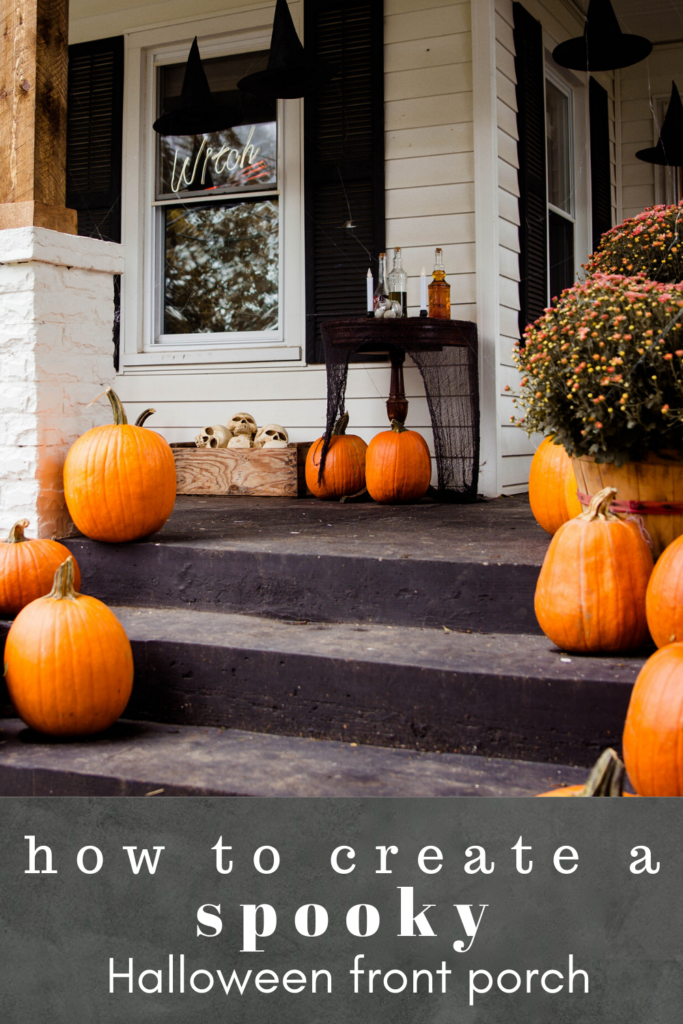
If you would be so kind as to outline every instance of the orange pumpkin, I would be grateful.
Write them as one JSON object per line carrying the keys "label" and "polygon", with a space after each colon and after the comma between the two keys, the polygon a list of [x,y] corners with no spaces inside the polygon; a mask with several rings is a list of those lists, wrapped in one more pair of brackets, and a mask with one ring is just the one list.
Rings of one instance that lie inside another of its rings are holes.
{"label": "orange pumpkin", "polygon": [[367,446],[366,442],[358,436],[345,434],[349,419],[348,413],[344,413],[335,424],[326,456],[324,470],[320,482],[319,475],[321,455],[325,437],[318,438],[309,449],[306,460],[305,475],[307,487],[319,499],[338,500],[346,496],[355,494],[365,489],[365,465]]}
{"label": "orange pumpkin", "polygon": [[582,507],[576,495],[577,487],[571,461],[562,444],[554,444],[552,435],[544,439],[535,452],[531,466],[529,480],[529,500],[533,514],[540,526],[550,534],[554,534],[562,524],[582,513]]}
{"label": "orange pumpkin", "polygon": [[599,652],[622,651],[638,648],[646,641],[648,633],[645,609],[646,588],[653,568],[652,554],[635,522],[622,520],[608,509],[616,493],[615,488],[605,488],[593,497],[588,510],[560,527],[550,543],[538,580],[535,597],[535,612],[543,632],[561,649],[576,652]]}
{"label": "orange pumpkin", "polygon": [[109,727],[122,713],[130,697],[133,679],[133,659],[130,644],[122,625],[113,613],[99,600],[76,593],[74,587],[75,565],[70,556],[56,572],[51,593],[33,602],[21,611],[10,628],[5,645],[5,677],[11,699],[20,717],[36,731],[55,736],[81,736],[99,732]]}
{"label": "orange pumpkin", "polygon": [[141,426],[128,424],[124,409],[118,397],[111,388],[106,388],[114,414],[114,423],[90,429],[74,443],[67,456],[64,468],[64,489],[67,506],[74,522],[82,533],[94,540],[109,542],[131,541],[152,534],[162,527],[172,511],[176,494],[176,474],[173,454],[169,445],[159,434]]}
{"label": "orange pumpkin", "polygon": [[[13,618],[29,603],[49,593],[53,583],[55,572],[70,554],[65,546],[54,540],[27,539],[23,533],[30,523],[24,519],[16,522],[10,531],[7,541],[0,543],[0,614]],[[75,564],[76,587],[80,587],[80,568]]]}
{"label": "orange pumpkin", "polygon": [[429,488],[432,470],[430,453],[426,442],[419,432],[409,430],[396,420],[391,419],[391,430],[381,432],[373,437],[368,448],[366,458],[366,484],[370,496],[379,503],[404,503],[416,500],[424,496]]}
{"label": "orange pumpkin", "polygon": [[656,563],[647,589],[646,604],[647,619],[652,637],[658,648],[683,639],[683,534],[665,548]]}
{"label": "orange pumpkin", "polygon": [[639,796],[683,796],[683,642],[677,642],[662,648],[649,658],[637,677],[630,700],[623,737],[624,758],[631,781]]}
{"label": "orange pumpkin", "polygon": [[539,797],[610,797],[634,796],[634,794],[624,793],[623,788],[625,777],[625,766],[613,749],[609,748],[603,752],[591,771],[587,781],[584,785],[574,785],[557,788],[537,795]]}

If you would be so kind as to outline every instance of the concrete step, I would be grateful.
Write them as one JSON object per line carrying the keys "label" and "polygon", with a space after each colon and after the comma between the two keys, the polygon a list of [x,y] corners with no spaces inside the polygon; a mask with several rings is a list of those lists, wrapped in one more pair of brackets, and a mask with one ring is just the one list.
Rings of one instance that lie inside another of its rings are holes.
{"label": "concrete step", "polygon": [[427,501],[402,507],[281,499],[259,499],[228,496],[180,497],[165,528],[150,539],[127,545],[105,545],[78,537],[65,542],[77,558],[83,577],[82,590],[112,605],[131,604],[152,607],[181,607],[295,619],[473,629],[509,633],[540,633],[533,610],[534,589],[549,538],[534,521],[525,495],[470,505],[446,505]]}
{"label": "concrete step", "polygon": [[229,795],[262,797],[399,796],[531,796],[560,785],[585,782],[585,769],[448,754],[437,755],[280,736],[270,736],[232,730],[173,727],[123,720],[97,740],[64,743],[43,741],[16,719],[0,719],[0,795],[117,796]]}
{"label": "concrete step", "polygon": [[543,636],[456,632],[440,629],[369,624],[293,622],[226,613],[168,609],[114,607],[132,642],[135,660],[135,687],[126,717],[180,725],[211,726],[439,752],[460,753],[590,766],[605,747],[619,745],[632,685],[644,657],[607,658],[566,656]]}

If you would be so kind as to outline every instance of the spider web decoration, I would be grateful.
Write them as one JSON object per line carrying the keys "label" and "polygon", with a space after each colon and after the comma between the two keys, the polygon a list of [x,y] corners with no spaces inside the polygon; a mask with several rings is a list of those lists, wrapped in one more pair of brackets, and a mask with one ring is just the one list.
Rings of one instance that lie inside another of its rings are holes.
{"label": "spider web decoration", "polygon": [[327,416],[319,477],[323,471],[334,424],[344,410],[350,356],[365,346],[393,346],[409,354],[420,371],[424,386],[432,424],[438,477],[438,492],[442,500],[468,502],[476,500],[479,464],[479,398],[477,329],[474,323],[466,321],[442,321],[409,318],[392,322],[357,320],[331,321],[321,325],[327,372]]}

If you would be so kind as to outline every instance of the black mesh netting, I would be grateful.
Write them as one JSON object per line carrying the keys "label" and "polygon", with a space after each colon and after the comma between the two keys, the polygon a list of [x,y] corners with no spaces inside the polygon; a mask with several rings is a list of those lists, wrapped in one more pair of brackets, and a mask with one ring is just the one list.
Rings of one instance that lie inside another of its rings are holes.
{"label": "black mesh netting", "polygon": [[349,358],[362,347],[389,345],[409,354],[421,372],[431,418],[438,475],[438,492],[445,500],[476,501],[479,463],[479,400],[477,331],[474,323],[460,321],[438,321],[414,318],[386,322],[369,320],[335,321],[321,325],[327,371],[327,413],[325,439],[321,459],[322,472],[334,424],[344,410]]}

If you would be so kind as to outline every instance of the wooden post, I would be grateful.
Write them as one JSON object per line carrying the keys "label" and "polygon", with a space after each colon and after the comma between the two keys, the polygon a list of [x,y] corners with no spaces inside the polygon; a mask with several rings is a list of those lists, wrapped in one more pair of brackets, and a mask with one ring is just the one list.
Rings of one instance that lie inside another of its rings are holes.
{"label": "wooden post", "polygon": [[77,235],[77,213],[65,208],[68,47],[68,0],[0,0],[2,35],[0,39],[0,229],[28,226],[37,226]]}

